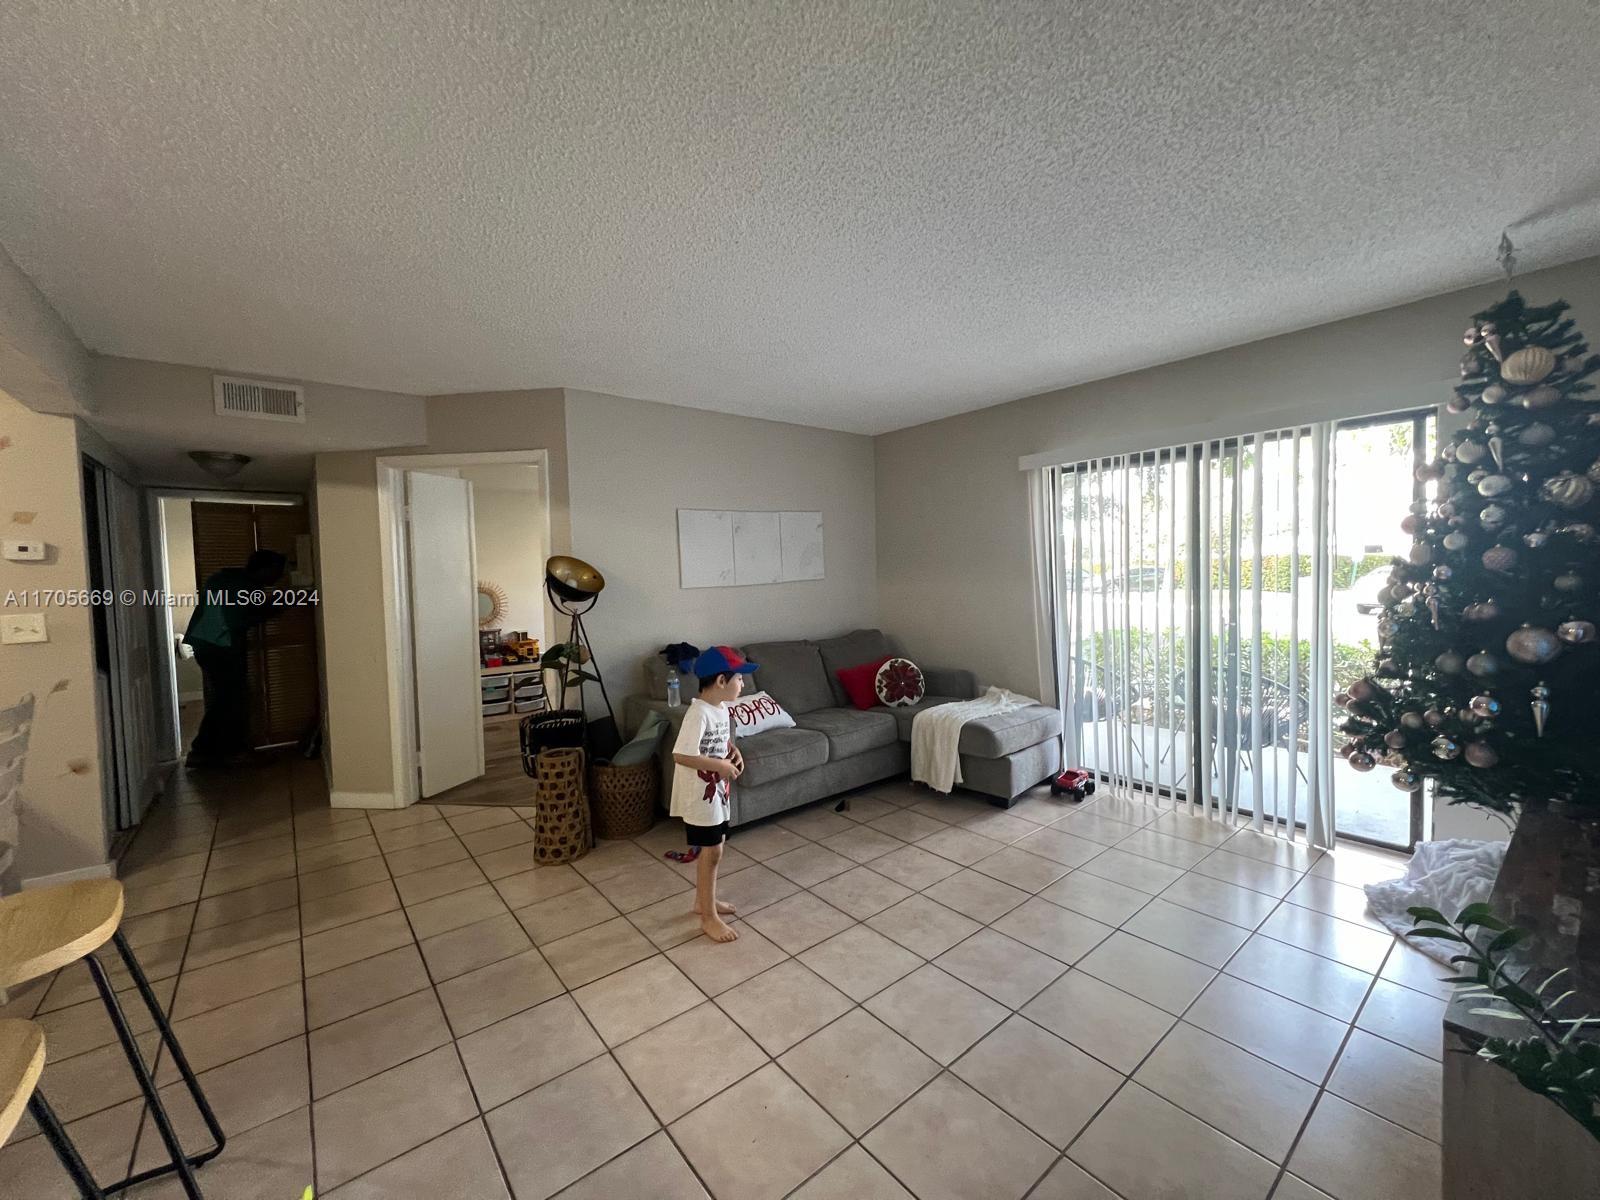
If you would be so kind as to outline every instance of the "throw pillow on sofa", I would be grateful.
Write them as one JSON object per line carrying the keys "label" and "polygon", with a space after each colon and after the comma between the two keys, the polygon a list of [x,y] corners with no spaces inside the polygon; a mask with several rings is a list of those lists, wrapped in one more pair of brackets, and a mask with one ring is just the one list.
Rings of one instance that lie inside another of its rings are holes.
{"label": "throw pillow on sofa", "polygon": [[869,710],[879,703],[876,691],[876,679],[878,670],[893,657],[887,655],[853,667],[839,669],[835,673],[852,704],[858,709]]}
{"label": "throw pillow on sofa", "polygon": [[925,692],[925,684],[923,674],[916,664],[905,658],[896,657],[888,660],[881,665],[875,675],[875,694],[878,701],[886,706],[914,706],[922,700]]}
{"label": "throw pillow on sofa", "polygon": [[727,705],[733,734],[737,737],[747,737],[770,729],[793,728],[797,722],[767,693],[763,691],[745,695]]}

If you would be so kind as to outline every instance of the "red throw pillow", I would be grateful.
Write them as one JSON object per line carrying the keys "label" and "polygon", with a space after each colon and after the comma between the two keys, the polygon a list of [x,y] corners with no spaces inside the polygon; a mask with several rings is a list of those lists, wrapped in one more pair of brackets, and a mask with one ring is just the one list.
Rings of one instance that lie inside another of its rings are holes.
{"label": "red throw pillow", "polygon": [[876,676],[879,668],[892,657],[887,655],[866,663],[837,670],[836,675],[853,705],[862,710],[869,710],[879,704],[876,692]]}

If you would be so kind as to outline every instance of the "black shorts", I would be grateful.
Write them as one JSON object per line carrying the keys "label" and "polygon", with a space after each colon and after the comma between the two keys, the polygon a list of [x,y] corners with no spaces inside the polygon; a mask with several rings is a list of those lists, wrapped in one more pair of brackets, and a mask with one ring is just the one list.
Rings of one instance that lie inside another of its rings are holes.
{"label": "black shorts", "polygon": [[724,842],[729,832],[729,822],[725,821],[717,825],[707,826],[685,823],[687,843],[692,846],[718,846]]}

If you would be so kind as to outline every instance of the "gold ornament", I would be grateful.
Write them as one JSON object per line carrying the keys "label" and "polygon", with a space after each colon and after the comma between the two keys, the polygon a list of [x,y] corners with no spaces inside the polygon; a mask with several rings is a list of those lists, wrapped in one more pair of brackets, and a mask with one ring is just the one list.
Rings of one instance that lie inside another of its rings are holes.
{"label": "gold ornament", "polygon": [[1594,494],[1595,485],[1585,476],[1564,471],[1545,480],[1540,489],[1541,498],[1566,509],[1575,509],[1587,504]]}
{"label": "gold ornament", "polygon": [[1501,375],[1504,380],[1519,385],[1535,384],[1551,373],[1556,365],[1556,356],[1551,350],[1539,346],[1532,346],[1521,349],[1506,357],[1501,366]]}
{"label": "gold ornament", "polygon": [[1558,402],[1561,398],[1561,393],[1554,387],[1547,385],[1542,385],[1531,390],[1520,397],[1520,402],[1526,409],[1535,410],[1546,408]]}

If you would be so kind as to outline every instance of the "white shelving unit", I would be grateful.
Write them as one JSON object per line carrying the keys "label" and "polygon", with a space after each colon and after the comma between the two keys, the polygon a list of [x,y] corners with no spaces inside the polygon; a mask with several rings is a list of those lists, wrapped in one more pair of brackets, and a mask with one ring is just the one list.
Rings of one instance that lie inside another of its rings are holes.
{"label": "white shelving unit", "polygon": [[482,669],[480,673],[482,712],[485,721],[507,715],[523,716],[545,710],[547,701],[541,668],[535,663]]}

